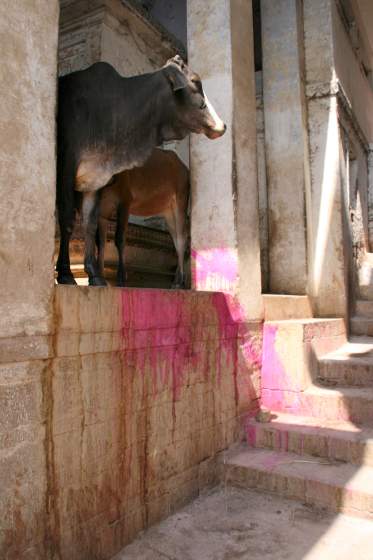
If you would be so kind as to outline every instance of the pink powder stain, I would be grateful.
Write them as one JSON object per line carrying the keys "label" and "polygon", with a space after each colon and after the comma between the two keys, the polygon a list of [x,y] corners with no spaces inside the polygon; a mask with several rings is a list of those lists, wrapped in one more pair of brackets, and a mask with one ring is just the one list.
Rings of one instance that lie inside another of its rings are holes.
{"label": "pink powder stain", "polygon": [[250,422],[246,422],[246,440],[248,444],[249,447],[255,448],[256,446],[256,435],[257,437],[256,430],[256,425]]}
{"label": "pink powder stain", "polygon": [[[228,369],[233,376],[236,405],[239,399],[239,392],[245,390],[249,395],[250,381],[250,370],[261,361],[261,356],[251,344],[249,330],[242,327],[245,315],[237,300],[228,294],[220,293],[212,293],[207,307],[205,295],[198,305],[198,293],[156,290],[120,290],[122,312],[121,353],[133,353],[137,371],[144,378],[147,371],[150,375],[150,380],[153,397],[168,387],[172,393],[173,411],[173,421],[175,422],[175,403],[180,397],[181,391],[187,382],[187,377],[191,368],[199,370],[206,381],[210,379],[220,385],[223,373]],[[243,353],[243,364],[238,365],[239,339],[244,333],[246,337]],[[216,351],[205,352],[207,343],[212,341],[211,336],[216,340]],[[240,387],[237,381],[237,373],[239,366],[249,370],[240,376]],[[241,381],[247,375],[247,387]],[[211,310],[211,301],[216,314]]]}
{"label": "pink powder stain", "polygon": [[278,325],[265,324],[263,332],[263,348],[262,375],[261,384],[262,382],[261,401],[262,405],[272,410],[291,412],[301,415],[304,411],[299,393],[293,390],[289,391],[293,384],[291,379],[288,375],[278,355],[276,348],[276,340],[278,329]]}
{"label": "pink powder stain", "polygon": [[193,284],[195,288],[201,290],[234,292],[237,287],[238,279],[238,262],[236,250],[228,248],[212,248],[214,249],[198,250],[192,249],[191,253],[192,259],[192,272]]}

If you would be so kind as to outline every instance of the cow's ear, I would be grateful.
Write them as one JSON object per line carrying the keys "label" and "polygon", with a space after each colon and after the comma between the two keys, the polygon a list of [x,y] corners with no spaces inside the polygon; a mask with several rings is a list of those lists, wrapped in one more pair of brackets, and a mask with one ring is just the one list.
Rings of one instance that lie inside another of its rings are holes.
{"label": "cow's ear", "polygon": [[178,68],[171,65],[167,65],[165,69],[166,76],[171,85],[174,92],[176,92],[187,87],[188,83],[187,79],[183,73]]}

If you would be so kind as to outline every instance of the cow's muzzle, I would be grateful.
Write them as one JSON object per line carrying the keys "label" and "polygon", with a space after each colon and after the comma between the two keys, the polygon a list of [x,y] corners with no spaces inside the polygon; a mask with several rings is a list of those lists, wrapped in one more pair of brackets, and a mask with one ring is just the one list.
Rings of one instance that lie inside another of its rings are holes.
{"label": "cow's muzzle", "polygon": [[204,134],[210,139],[216,139],[222,136],[225,132],[227,128],[226,124],[224,123],[223,122],[222,127],[216,128],[207,128],[204,130]]}
{"label": "cow's muzzle", "polygon": [[208,124],[205,128],[204,132],[206,136],[210,139],[215,139],[221,137],[225,132],[227,128],[225,124],[218,115],[214,108],[210,102],[207,96],[204,94],[205,101],[208,114],[207,124]]}

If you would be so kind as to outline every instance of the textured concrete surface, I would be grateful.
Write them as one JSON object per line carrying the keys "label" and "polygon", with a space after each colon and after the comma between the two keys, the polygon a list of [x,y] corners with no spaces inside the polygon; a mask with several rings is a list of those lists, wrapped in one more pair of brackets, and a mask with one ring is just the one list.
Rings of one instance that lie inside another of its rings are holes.
{"label": "textured concrete surface", "polygon": [[328,514],[321,508],[307,506],[267,494],[260,494],[253,491],[239,490],[227,487],[203,496],[159,525],[151,529],[116,556],[114,560],[329,560],[333,559],[348,560],[355,558],[362,560],[370,560],[373,529],[373,522],[340,515],[335,516]]}

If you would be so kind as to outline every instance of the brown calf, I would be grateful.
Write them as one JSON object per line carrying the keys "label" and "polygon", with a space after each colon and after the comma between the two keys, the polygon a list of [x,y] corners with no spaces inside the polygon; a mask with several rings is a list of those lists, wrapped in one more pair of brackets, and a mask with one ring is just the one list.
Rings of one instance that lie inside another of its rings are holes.
{"label": "brown calf", "polygon": [[115,237],[115,242],[118,252],[117,286],[125,286],[125,267],[124,260],[125,238],[129,214],[144,217],[159,215],[164,217],[175,246],[178,258],[178,265],[173,284],[175,288],[185,287],[184,255],[187,243],[187,210],[189,198],[189,170],[173,151],[167,150],[155,149],[150,157],[143,166],[124,171],[114,177],[114,182],[102,189],[98,204],[98,262],[101,275],[103,276],[104,264],[104,255],[108,221],[113,213],[117,211],[117,227]]}

